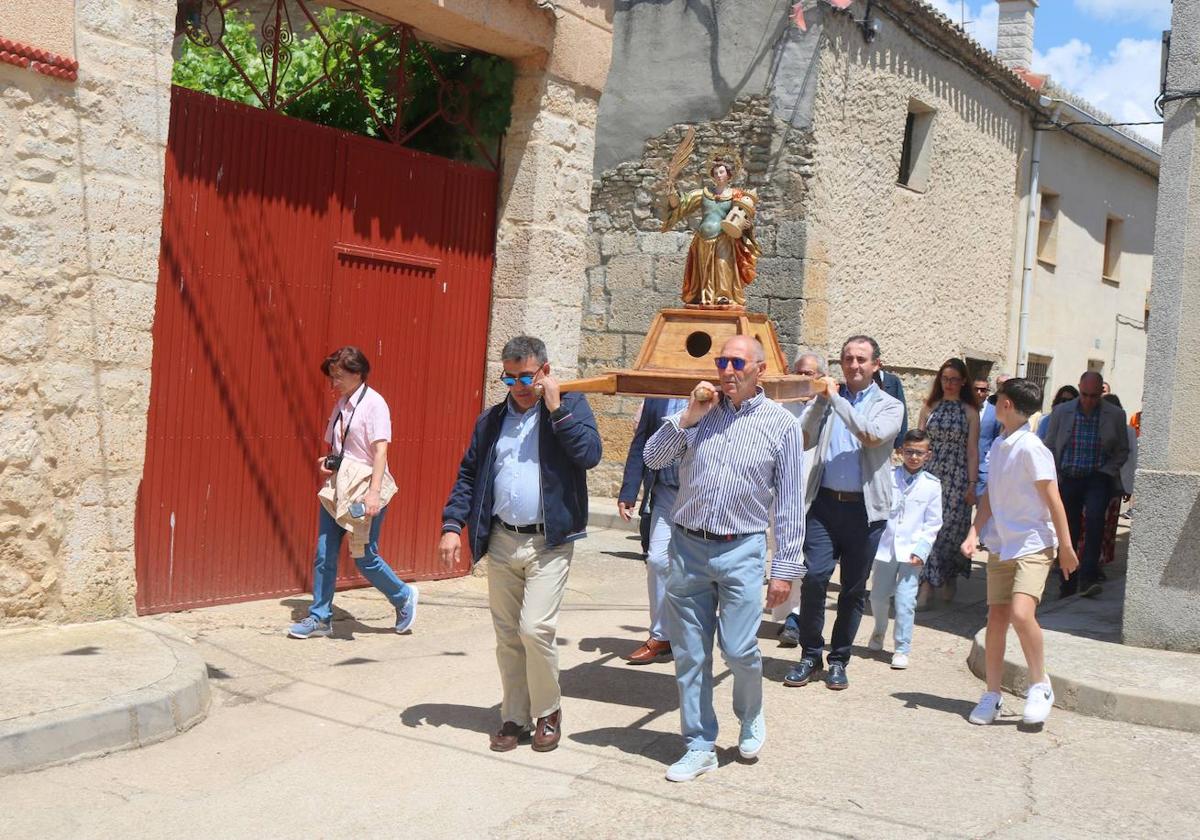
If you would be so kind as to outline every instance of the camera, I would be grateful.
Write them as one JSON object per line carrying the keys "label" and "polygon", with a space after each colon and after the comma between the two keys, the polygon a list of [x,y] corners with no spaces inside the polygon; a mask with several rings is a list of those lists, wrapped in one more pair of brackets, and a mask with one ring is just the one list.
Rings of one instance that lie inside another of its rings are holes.
{"label": "camera", "polygon": [[342,454],[330,454],[325,456],[323,464],[325,469],[331,472],[337,472],[343,459]]}

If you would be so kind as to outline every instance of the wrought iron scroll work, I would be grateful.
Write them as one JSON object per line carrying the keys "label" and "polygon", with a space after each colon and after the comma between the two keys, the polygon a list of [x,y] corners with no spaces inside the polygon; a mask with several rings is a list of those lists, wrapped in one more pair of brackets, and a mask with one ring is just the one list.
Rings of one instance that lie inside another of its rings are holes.
{"label": "wrought iron scroll work", "polygon": [[[499,162],[482,140],[471,121],[471,105],[478,86],[446,78],[431,55],[428,46],[417,38],[412,27],[395,22],[364,44],[345,39],[331,38],[309,8],[309,0],[272,0],[258,23],[260,45],[259,54],[266,82],[265,89],[253,82],[248,71],[223,42],[226,31],[226,12],[238,5],[239,0],[182,0],[177,17],[176,36],[185,35],[196,47],[220,50],[265,110],[280,111],[323,83],[337,90],[353,90],[370,115],[381,135],[402,146],[437,118],[467,130],[476,148],[495,170]],[[281,97],[281,89],[290,69],[297,36],[289,9],[289,3],[299,9],[313,32],[323,43],[322,73],[294,93]],[[390,91],[396,103],[396,115],[390,123],[372,103],[363,86],[364,58],[389,39],[396,41],[399,57]],[[406,132],[401,118],[412,97],[406,58],[411,51],[425,62],[438,84],[437,110]]]}

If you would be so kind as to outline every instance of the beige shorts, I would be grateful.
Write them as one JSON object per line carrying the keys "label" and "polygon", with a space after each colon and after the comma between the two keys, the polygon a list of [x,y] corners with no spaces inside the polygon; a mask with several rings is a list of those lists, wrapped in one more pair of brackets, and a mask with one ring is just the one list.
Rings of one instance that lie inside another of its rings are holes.
{"label": "beige shorts", "polygon": [[1048,575],[1056,553],[1054,548],[1047,548],[1042,551],[1002,562],[996,554],[989,555],[987,566],[987,605],[1011,605],[1014,593],[1022,593],[1030,596],[1040,603]]}

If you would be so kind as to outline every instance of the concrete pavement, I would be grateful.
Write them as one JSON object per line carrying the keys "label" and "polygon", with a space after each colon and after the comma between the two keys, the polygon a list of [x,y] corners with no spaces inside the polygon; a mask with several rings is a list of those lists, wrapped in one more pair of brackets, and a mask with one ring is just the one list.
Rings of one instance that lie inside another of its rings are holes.
{"label": "concrete pavement", "polygon": [[5,673],[0,699],[0,775],[87,756],[142,746],[163,740],[196,725],[207,713],[210,700],[204,660],[193,650],[189,638],[169,624],[156,621],[115,620],[76,625],[23,627],[0,632],[0,657]]}
{"label": "concrete pavement", "polygon": [[670,664],[633,668],[620,660],[645,637],[645,575],[633,533],[597,532],[578,545],[560,628],[565,737],[558,751],[542,755],[525,748],[503,756],[487,751],[486,733],[497,725],[498,684],[484,579],[472,577],[422,586],[422,608],[413,635],[398,638],[389,628],[390,607],[370,590],[339,594],[336,639],[286,640],[282,631],[307,605],[307,598],[219,607],[170,617],[169,622],[192,637],[207,666],[215,700],[208,719],[182,736],[142,749],[0,779],[0,836],[8,838],[133,838],[458,837],[667,837],[694,836],[965,837],[1069,837],[1188,836],[1200,817],[1193,791],[1200,735],[1084,717],[1056,708],[1043,732],[1024,732],[1010,715],[988,729],[971,726],[964,720],[982,687],[963,665],[983,615],[980,569],[951,608],[920,615],[910,670],[893,672],[881,657],[866,655],[851,664],[849,691],[834,693],[817,684],[789,690],[778,682],[795,656],[764,637],[768,741],[757,762],[737,760],[728,675],[718,663],[717,702],[722,768],[691,784],[668,784],[661,774],[680,753],[676,692]]}

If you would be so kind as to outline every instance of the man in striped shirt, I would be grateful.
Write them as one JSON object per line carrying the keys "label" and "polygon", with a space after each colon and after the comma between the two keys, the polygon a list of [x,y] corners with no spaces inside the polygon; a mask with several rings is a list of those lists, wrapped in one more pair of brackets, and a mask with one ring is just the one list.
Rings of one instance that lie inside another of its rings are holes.
{"label": "man in striped shirt", "polygon": [[669,417],[645,445],[645,466],[657,470],[679,462],[680,489],[672,514],[671,567],[667,584],[668,619],[680,695],[681,727],[688,746],[685,755],[667,770],[667,780],[687,781],[718,767],[715,746],[718,728],[713,702],[712,647],[716,630],[724,658],[733,675],[733,707],[740,722],[739,753],[751,759],[762,749],[766,733],[762,704],[762,665],[757,636],[763,609],[762,581],[766,556],[766,530],[773,512],[777,549],[772,565],[766,603],[771,608],[787,600],[793,581],[805,575],[801,555],[804,533],[802,461],[804,440],[796,417],[766,397],[758,382],[765,367],[763,347],[750,336],[735,336],[726,342],[716,362],[720,376],[720,393],[708,382],[699,383],[684,411]]}

